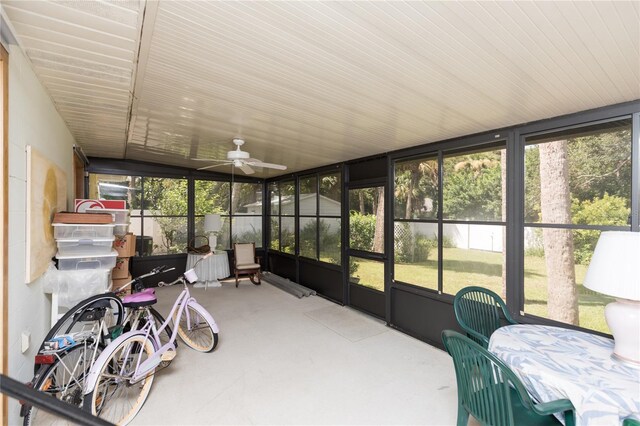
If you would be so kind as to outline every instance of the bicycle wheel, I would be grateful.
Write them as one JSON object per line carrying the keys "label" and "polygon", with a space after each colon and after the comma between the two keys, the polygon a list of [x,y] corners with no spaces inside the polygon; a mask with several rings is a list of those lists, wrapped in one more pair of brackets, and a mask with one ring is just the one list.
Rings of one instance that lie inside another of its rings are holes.
{"label": "bicycle wheel", "polygon": [[[34,384],[34,389],[45,393],[65,402],[78,406],[82,406],[85,378],[91,367],[93,361],[100,353],[102,348],[93,344],[88,345],[77,345],[64,352],[59,353],[59,357],[52,365],[42,365],[41,370]],[[24,426],[35,425],[69,424],[69,422],[32,405],[27,411],[24,418]]]}
{"label": "bicycle wheel", "polygon": [[154,379],[154,370],[150,371],[145,377],[132,383],[132,379],[138,365],[150,357],[155,352],[152,342],[141,335],[134,335],[124,340],[111,350],[111,354],[101,366],[95,366],[99,374],[95,387],[87,397],[91,404],[92,413],[114,424],[125,425],[133,419],[144,403],[147,397]]}
{"label": "bicycle wheel", "polygon": [[[97,321],[105,318],[107,327],[121,324],[124,314],[124,308],[120,299],[113,293],[105,293],[98,295],[92,296],[80,302],[64,314],[49,331],[42,342],[38,350],[40,353],[44,348],[45,342],[50,340],[57,336],[91,329]],[[34,375],[38,372],[40,364],[34,364]]]}
{"label": "bicycle wheel", "polygon": [[211,325],[200,311],[193,306],[187,305],[179,321],[174,318],[174,324],[177,324],[178,330],[178,334],[183,341],[190,347],[195,350],[202,352],[211,352],[217,346],[218,340],[218,333],[214,332]]}

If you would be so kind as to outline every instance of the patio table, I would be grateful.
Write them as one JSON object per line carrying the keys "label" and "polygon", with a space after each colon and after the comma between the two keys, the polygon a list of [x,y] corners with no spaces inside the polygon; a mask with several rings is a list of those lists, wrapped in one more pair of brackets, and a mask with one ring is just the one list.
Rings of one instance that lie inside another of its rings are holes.
{"label": "patio table", "polygon": [[577,425],[620,425],[625,417],[640,418],[640,368],[622,362],[611,357],[614,343],[611,339],[579,331],[543,325],[524,325],[520,324],[502,327],[494,332],[490,339],[489,350],[506,363],[522,381],[530,394],[541,403],[564,398],[570,399],[575,408]]}

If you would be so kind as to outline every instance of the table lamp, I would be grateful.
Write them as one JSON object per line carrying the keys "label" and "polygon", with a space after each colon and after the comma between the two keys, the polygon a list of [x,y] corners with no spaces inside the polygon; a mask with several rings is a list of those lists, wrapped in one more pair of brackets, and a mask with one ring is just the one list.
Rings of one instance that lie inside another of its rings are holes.
{"label": "table lamp", "polygon": [[210,235],[210,246],[213,253],[217,245],[217,232],[221,231],[222,225],[221,216],[218,214],[206,214],[204,221],[204,231]]}
{"label": "table lamp", "polygon": [[620,231],[609,231],[601,233],[584,280],[584,286],[594,291],[614,297],[618,300],[608,304],[605,309],[605,317],[614,338],[615,343],[613,355],[619,359],[640,365],[640,232]]}

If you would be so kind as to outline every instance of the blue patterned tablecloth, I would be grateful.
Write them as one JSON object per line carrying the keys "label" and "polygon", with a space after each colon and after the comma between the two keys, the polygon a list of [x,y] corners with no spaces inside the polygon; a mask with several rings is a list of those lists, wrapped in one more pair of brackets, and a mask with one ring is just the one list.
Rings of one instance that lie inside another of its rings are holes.
{"label": "blue patterned tablecloth", "polygon": [[583,332],[556,327],[537,325],[510,325],[497,330],[490,338],[489,350],[505,362],[519,377],[532,396],[541,403],[563,398],[570,399],[576,410],[576,425],[620,425],[623,418],[632,416],[640,419],[640,368],[627,365],[611,357],[614,345],[613,340]]}

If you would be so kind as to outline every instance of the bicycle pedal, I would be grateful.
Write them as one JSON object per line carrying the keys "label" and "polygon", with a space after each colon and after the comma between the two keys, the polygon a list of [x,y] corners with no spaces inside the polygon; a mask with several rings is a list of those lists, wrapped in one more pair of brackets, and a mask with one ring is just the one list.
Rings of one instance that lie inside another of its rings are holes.
{"label": "bicycle pedal", "polygon": [[176,351],[174,350],[167,350],[169,351],[165,351],[161,356],[161,361],[171,361],[175,358],[176,354]]}

